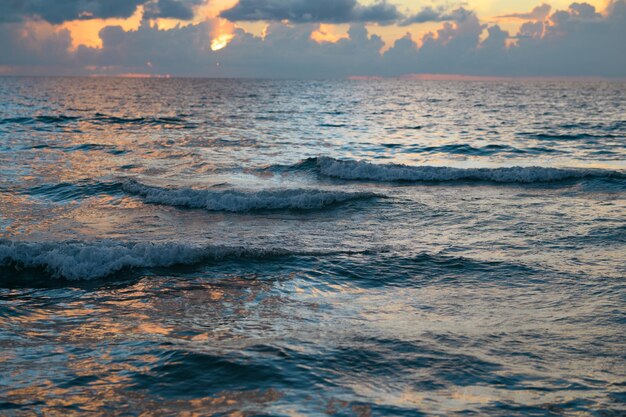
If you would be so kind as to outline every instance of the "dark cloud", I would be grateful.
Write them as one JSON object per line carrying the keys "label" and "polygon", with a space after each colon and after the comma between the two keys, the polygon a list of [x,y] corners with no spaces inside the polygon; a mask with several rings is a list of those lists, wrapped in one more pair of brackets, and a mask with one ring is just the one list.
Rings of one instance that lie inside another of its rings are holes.
{"label": "dark cloud", "polygon": [[462,7],[451,11],[448,11],[446,7],[442,7],[434,8],[430,6],[427,6],[417,13],[403,20],[400,24],[403,26],[407,26],[413,24],[432,22],[461,21],[463,21],[473,13]]}
{"label": "dark cloud", "polygon": [[19,21],[34,18],[38,18],[54,24],[62,23],[69,20],[99,18],[111,18],[115,17],[124,18],[131,16],[135,11],[138,5],[145,3],[147,0],[2,0],[0,3],[0,21]]}
{"label": "dark cloud", "polygon": [[0,22],[17,22],[30,19],[40,19],[54,24],[58,24],[72,20],[81,20],[99,18],[127,18],[134,14],[138,6],[145,5],[147,18],[167,17],[188,20],[194,17],[192,7],[198,4],[203,0],[0,0]]}
{"label": "dark cloud", "polygon": [[222,17],[232,21],[277,21],[288,20],[294,23],[343,23],[360,22],[393,23],[402,17],[396,6],[390,4],[383,0],[369,6],[360,5],[356,0],[318,0],[314,1],[306,0],[241,0],[234,7],[221,13]]}
{"label": "dark cloud", "polygon": [[427,6],[414,15],[410,17],[403,22],[404,25],[415,23],[421,23],[437,21],[441,21],[441,18],[443,10],[435,10],[432,6]]}
{"label": "dark cloud", "polygon": [[0,25],[0,73],[5,66],[5,72],[18,75],[26,74],[31,75],[71,75],[80,72],[79,65],[73,56],[69,51],[72,41],[69,30],[59,30],[47,23],[39,23],[36,27],[32,24],[26,23],[6,23]]}
{"label": "dark cloud", "polygon": [[532,11],[525,13],[516,13],[499,16],[499,18],[509,18],[527,20],[545,20],[549,15],[551,10],[551,6],[545,3],[541,5],[536,7]]}
{"label": "dark cloud", "polygon": [[18,22],[24,19],[24,11],[26,2],[24,2],[21,0],[5,0],[0,2],[0,23],[9,22]]}
{"label": "dark cloud", "polygon": [[522,24],[516,37],[519,39],[524,38],[539,38],[543,35],[545,24],[541,21],[537,21],[533,22],[526,22]]}
{"label": "dark cloud", "polygon": [[170,18],[182,20],[191,20],[194,16],[193,7],[202,3],[202,0],[160,0],[147,3],[144,13],[144,18],[150,19],[161,18]]}

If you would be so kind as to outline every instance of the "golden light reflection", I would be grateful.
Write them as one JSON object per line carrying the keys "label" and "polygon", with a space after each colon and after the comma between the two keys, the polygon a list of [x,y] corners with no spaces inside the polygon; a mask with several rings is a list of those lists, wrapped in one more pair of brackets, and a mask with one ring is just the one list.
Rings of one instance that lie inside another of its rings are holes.
{"label": "golden light reflection", "polygon": [[226,47],[229,43],[234,37],[234,36],[235,35],[226,33],[227,34],[222,34],[218,36],[211,41],[211,49],[214,51],[218,51]]}
{"label": "golden light reflection", "polygon": [[212,51],[218,51],[224,48],[233,40],[234,36],[234,32],[235,26],[230,22],[224,19],[218,19],[218,23],[214,29],[211,34],[212,37],[211,46],[210,45]]}
{"label": "golden light reflection", "polygon": [[[44,203],[32,197],[7,193],[0,193],[0,206],[2,209],[0,215],[0,230],[3,237],[20,236],[29,235],[37,231],[44,230],[50,227],[55,222],[54,218],[61,215],[62,211],[59,207],[52,206]],[[3,219],[11,219],[9,223],[4,223]]]}
{"label": "golden light reflection", "polygon": [[40,404],[40,415],[53,416],[74,416],[86,413],[93,415],[109,415],[102,412],[115,403],[125,404],[126,408],[132,410],[160,410],[156,414],[145,412],[141,416],[174,415],[189,417],[198,417],[210,415],[246,416],[240,409],[258,409],[257,414],[266,407],[278,401],[283,397],[283,393],[275,389],[236,391],[221,391],[210,397],[180,400],[172,399],[162,399],[157,402],[142,392],[128,393],[133,381],[121,373],[148,371],[137,369],[124,369],[125,367],[110,363],[104,358],[94,360],[72,357],[68,363],[74,371],[85,369],[84,376],[93,377],[94,383],[73,387],[59,387],[51,380],[34,381],[28,386],[7,390],[6,395],[13,403],[23,405],[31,404],[34,397]]}

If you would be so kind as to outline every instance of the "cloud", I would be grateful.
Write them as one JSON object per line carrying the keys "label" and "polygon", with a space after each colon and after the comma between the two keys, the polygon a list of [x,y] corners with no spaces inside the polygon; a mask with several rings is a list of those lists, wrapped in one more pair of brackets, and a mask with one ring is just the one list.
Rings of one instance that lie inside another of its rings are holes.
{"label": "cloud", "polygon": [[110,18],[127,18],[133,15],[140,5],[145,5],[148,18],[168,17],[186,20],[193,18],[193,12],[192,7],[198,4],[203,0],[0,0],[0,22],[17,22],[32,19],[40,19],[53,24],[59,24],[67,21],[99,18],[103,19]]}
{"label": "cloud", "polygon": [[219,26],[219,20],[208,20],[201,23],[165,30],[160,29],[145,22],[136,30],[125,31],[119,26],[107,27],[101,31],[102,48],[79,47],[74,54],[74,61],[85,64],[78,70],[84,73],[110,74],[133,73],[171,74],[187,76],[278,78],[344,78],[355,73],[374,75],[381,72],[383,58],[379,52],[385,45],[380,37],[369,34],[364,24],[352,24],[348,32],[349,38],[333,43],[320,44],[311,39],[311,34],[320,27],[316,24],[305,24],[290,26],[275,22],[269,25],[263,37],[253,35],[241,29],[235,29],[234,38],[227,47],[218,51],[211,51],[209,35]]}
{"label": "cloud", "polygon": [[467,73],[472,75],[478,71],[477,65],[481,65],[475,58],[475,54],[480,44],[480,37],[486,26],[481,24],[475,13],[471,13],[462,20],[454,22],[445,22],[441,28],[435,33],[430,33],[424,36],[421,41],[422,45],[418,51],[418,64],[416,72],[437,73]]}
{"label": "cloud", "polygon": [[122,18],[126,18],[131,16],[139,5],[147,0],[91,0],[87,1],[83,0],[3,0],[0,4],[0,20],[7,21],[19,21],[34,18],[38,18],[54,24],[60,23],[70,20],[96,18],[110,18],[115,17]]}
{"label": "cloud", "polygon": [[434,8],[430,6],[425,7],[417,13],[405,19],[401,22],[401,26],[407,26],[413,24],[432,22],[462,21],[471,15],[473,13],[462,7],[448,12],[446,7],[442,7]]}
{"label": "cloud", "polygon": [[100,33],[102,41],[102,48],[79,47],[75,54],[78,60],[95,69],[96,73],[132,73],[145,72],[170,73],[184,75],[200,75],[210,69],[214,57],[210,48],[211,38],[209,34],[215,29],[215,22],[209,21],[168,30],[163,30],[144,21],[138,29],[126,31],[117,25],[104,28]]}
{"label": "cloud", "polygon": [[156,0],[158,1],[153,1],[146,4],[144,12],[144,18],[150,19],[161,18],[170,18],[182,20],[191,20],[194,16],[193,7],[201,4],[204,0]]}
{"label": "cloud", "polygon": [[24,23],[9,23],[0,25],[0,66],[5,66],[10,69],[9,73],[20,74],[46,75],[52,72],[59,75],[76,73],[74,57],[68,52],[71,45],[71,36],[69,30],[60,30],[46,22],[26,22]]}
{"label": "cloud", "polygon": [[293,23],[335,23],[374,22],[384,24],[393,23],[402,17],[396,6],[390,4],[383,0],[368,6],[363,6],[355,0],[318,0],[314,1],[306,0],[241,0],[233,8],[223,11],[220,16],[232,21],[277,21],[288,20]]}
{"label": "cloud", "polygon": [[531,35],[519,37],[517,44],[512,50],[515,60],[512,64],[518,66],[517,71],[537,75],[555,76],[559,75],[572,76],[582,75],[597,76],[626,77],[626,13],[622,12],[626,9],[626,0],[616,0],[611,3],[606,15],[599,14],[594,7],[585,3],[573,3],[568,9],[554,12],[549,18],[549,22],[539,22],[543,27],[523,27],[519,34]]}
{"label": "cloud", "polygon": [[125,30],[117,26],[106,27],[100,33],[102,48],[79,47],[76,51],[70,50],[71,40],[70,33],[43,21],[0,24],[0,65],[5,73],[8,67],[16,74],[42,73],[57,74],[105,74],[134,73],[221,77],[302,78],[343,78],[354,75],[371,76],[397,76],[416,73],[462,74],[481,76],[589,76],[626,77],[626,0],[613,1],[603,14],[586,3],[575,3],[565,10],[557,10],[544,19],[524,22],[517,33],[509,33],[497,25],[484,24],[473,11],[463,9],[462,18],[442,22],[438,30],[416,39],[409,34],[399,39],[383,54],[384,43],[381,38],[368,32],[364,23],[352,23],[347,37],[334,42],[315,42],[310,35],[320,28],[319,23],[284,24],[280,22],[271,22],[263,36],[257,36],[240,29],[234,29],[232,40],[227,47],[218,51],[211,50],[211,34],[219,32],[220,18],[164,30],[145,20],[137,30]]}
{"label": "cloud", "polygon": [[535,7],[532,11],[525,13],[516,13],[499,16],[497,18],[502,18],[528,20],[539,20],[543,21],[548,17],[552,8],[549,4],[545,4]]}
{"label": "cloud", "polygon": [[381,71],[382,57],[379,52],[384,46],[382,39],[375,35],[370,35],[362,24],[352,24],[348,32],[349,37],[334,43],[318,43],[311,39],[311,34],[319,25],[300,25],[291,27],[277,23],[269,26],[263,39],[249,34],[237,33],[233,42],[219,53],[220,70],[225,74],[237,76],[280,78],[344,78],[358,72],[367,75],[375,75]]}
{"label": "cloud", "polygon": [[526,22],[522,24],[520,28],[516,37],[517,39],[528,38],[539,38],[543,35],[545,26],[542,21],[536,21],[534,22]]}

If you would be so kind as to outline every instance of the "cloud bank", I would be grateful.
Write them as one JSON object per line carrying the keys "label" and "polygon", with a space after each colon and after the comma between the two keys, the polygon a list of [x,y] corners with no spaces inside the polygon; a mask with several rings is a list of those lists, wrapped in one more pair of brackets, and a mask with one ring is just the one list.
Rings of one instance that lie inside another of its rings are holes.
{"label": "cloud bank", "polygon": [[[58,74],[91,75],[139,73],[159,75],[166,74],[185,76],[287,78],[343,78],[351,76],[398,76],[423,73],[536,77],[569,76],[626,77],[626,0],[614,0],[602,14],[587,3],[574,3],[565,10],[550,10],[544,5],[528,12],[509,16],[524,21],[517,33],[509,33],[496,24],[484,24],[471,9],[459,8],[449,11],[442,9],[425,9],[411,17],[395,17],[405,24],[427,21],[441,22],[440,28],[417,39],[408,34],[398,40],[385,51],[383,39],[368,32],[365,22],[386,23],[398,10],[384,1],[365,7],[351,0],[309,2],[302,0],[247,0],[221,14],[230,19],[259,19],[270,22],[263,36],[256,36],[237,27],[229,37],[233,40],[224,48],[213,52],[211,46],[212,34],[219,30],[220,22],[217,18],[165,30],[145,20],[137,30],[125,30],[117,26],[105,27],[100,33],[102,48],[79,47],[71,50],[71,33],[52,24],[59,19],[42,17],[39,21],[24,20],[24,13],[0,25],[0,73],[19,74]],[[187,11],[198,4],[194,1],[177,2],[173,0],[143,2],[148,17],[165,15],[189,18]],[[349,36],[333,43],[313,41],[311,34],[319,29],[319,22],[350,22]],[[113,2],[107,2],[109,9],[95,10],[99,13],[129,13],[127,9],[115,9]],[[86,3],[67,1],[63,4]]]}

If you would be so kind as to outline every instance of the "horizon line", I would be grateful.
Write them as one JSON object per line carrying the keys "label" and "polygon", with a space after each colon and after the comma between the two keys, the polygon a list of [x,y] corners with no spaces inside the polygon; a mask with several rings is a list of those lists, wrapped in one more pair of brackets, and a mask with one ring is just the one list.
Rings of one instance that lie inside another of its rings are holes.
{"label": "horizon line", "polygon": [[605,76],[568,76],[564,75],[548,76],[504,76],[434,73],[423,73],[407,74],[396,76],[364,75],[353,75],[341,77],[264,77],[232,76],[231,77],[202,75],[181,75],[137,73],[99,74],[66,74],[62,75],[56,74],[6,74],[0,74],[0,78],[91,78],[95,79],[102,78],[151,79],[204,79],[227,80],[293,80],[364,81],[400,80],[413,81],[501,81],[570,81],[601,82],[626,82],[626,76],[609,77]]}

